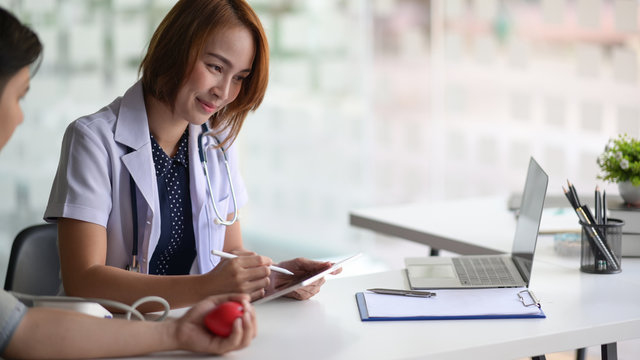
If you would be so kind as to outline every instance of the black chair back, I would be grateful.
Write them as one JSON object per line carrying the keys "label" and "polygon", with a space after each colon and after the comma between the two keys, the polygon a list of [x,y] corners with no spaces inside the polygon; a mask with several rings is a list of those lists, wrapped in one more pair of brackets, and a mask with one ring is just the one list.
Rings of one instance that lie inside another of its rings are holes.
{"label": "black chair back", "polygon": [[57,224],[40,224],[28,227],[20,232],[13,242],[4,286],[4,290],[34,295],[57,295],[61,283],[59,274],[60,268],[59,255],[57,243]]}

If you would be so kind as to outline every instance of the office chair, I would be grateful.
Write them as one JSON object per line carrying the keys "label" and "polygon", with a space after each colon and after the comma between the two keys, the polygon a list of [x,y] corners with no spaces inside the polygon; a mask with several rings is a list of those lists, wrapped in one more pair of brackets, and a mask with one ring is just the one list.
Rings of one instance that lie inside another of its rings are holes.
{"label": "office chair", "polygon": [[18,234],[13,242],[4,286],[4,290],[34,295],[57,295],[61,282],[59,277],[60,265],[57,242],[57,224],[40,224],[27,227]]}

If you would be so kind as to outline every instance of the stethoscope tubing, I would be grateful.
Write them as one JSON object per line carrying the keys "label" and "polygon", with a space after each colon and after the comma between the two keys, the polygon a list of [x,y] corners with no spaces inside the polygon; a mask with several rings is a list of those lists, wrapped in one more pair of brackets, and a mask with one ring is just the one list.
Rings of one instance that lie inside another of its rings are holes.
{"label": "stethoscope tubing", "polygon": [[[228,159],[224,147],[220,145],[220,143],[216,136],[208,129],[208,125],[206,123],[201,126],[202,130],[198,137],[198,150],[201,163],[205,177],[212,206],[214,210],[216,217],[214,221],[215,224],[227,226],[233,225],[237,221],[238,215],[237,202]],[[205,136],[210,136],[215,140],[216,144],[208,147],[213,148],[218,147],[222,153],[226,172],[232,198],[234,208],[233,213],[233,217],[230,221],[225,219],[227,218],[222,216],[217,208],[214,196],[207,165],[207,160],[206,149],[203,142]]]}

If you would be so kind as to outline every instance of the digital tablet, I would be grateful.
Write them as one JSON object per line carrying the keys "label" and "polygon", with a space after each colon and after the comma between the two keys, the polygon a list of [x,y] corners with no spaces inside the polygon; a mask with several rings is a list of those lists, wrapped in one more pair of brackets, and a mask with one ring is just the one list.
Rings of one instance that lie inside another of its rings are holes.
{"label": "digital tablet", "polygon": [[322,278],[326,275],[341,268],[344,264],[361,256],[361,252],[336,262],[329,268],[320,272],[295,276],[291,276],[291,281],[284,282],[277,288],[267,292],[264,297],[252,302],[255,304],[263,303],[285,295],[301,287],[306,286]]}

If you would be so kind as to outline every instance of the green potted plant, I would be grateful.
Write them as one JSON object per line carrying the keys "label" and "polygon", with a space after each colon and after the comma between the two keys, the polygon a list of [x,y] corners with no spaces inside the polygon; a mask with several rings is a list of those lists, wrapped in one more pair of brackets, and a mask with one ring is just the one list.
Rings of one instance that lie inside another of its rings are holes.
{"label": "green potted plant", "polygon": [[597,162],[600,168],[601,172],[597,177],[606,181],[618,184],[620,195],[626,203],[636,206],[640,206],[640,140],[621,133],[617,138],[609,140],[605,147],[604,152],[598,157]]}

